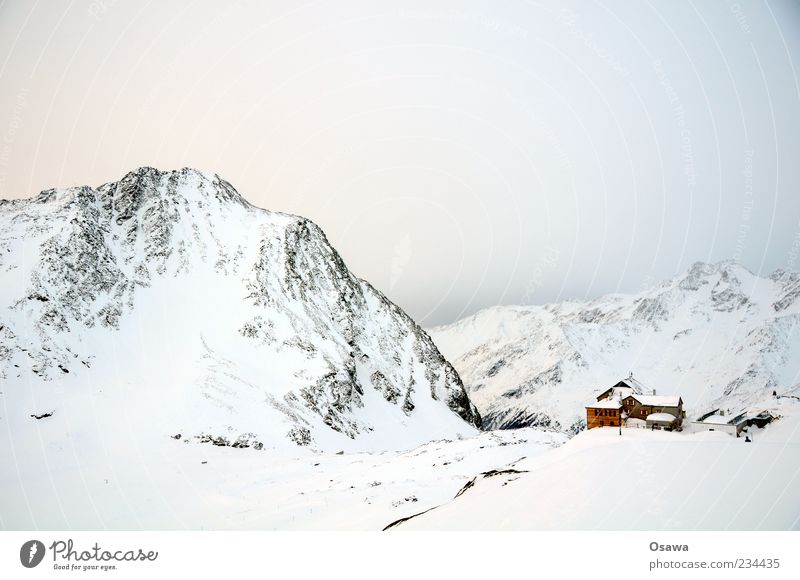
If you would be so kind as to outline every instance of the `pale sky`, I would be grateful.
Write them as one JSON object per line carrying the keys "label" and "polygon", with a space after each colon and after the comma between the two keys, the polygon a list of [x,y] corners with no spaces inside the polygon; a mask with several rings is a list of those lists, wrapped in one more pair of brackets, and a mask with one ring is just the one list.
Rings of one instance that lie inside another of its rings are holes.
{"label": "pale sky", "polygon": [[188,166],[221,174],[256,206],[308,216],[320,225],[351,268],[426,325],[448,322],[487,306],[588,298],[609,292],[635,292],[696,262],[735,258],[755,272],[800,268],[800,11],[797,2],[655,1],[573,2],[255,2],[83,0],[66,1],[0,0],[0,198],[29,197],[48,187],[110,182],[142,164],[167,169]]}

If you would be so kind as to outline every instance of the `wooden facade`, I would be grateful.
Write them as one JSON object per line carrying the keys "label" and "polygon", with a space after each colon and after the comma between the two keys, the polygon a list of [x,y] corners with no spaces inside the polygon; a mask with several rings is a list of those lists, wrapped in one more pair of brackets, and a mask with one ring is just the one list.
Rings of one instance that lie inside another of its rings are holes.
{"label": "wooden facade", "polygon": [[684,401],[679,397],[673,401],[668,400],[675,398],[669,397],[659,397],[651,396],[629,395],[622,400],[622,405],[627,417],[645,420],[649,415],[659,413],[666,413],[677,417],[676,427],[680,427],[685,414],[682,406]]}
{"label": "wooden facade", "polygon": [[615,408],[610,408],[606,405],[602,406],[586,406],[587,415],[586,420],[587,429],[606,426],[619,427],[622,419],[622,406]]}

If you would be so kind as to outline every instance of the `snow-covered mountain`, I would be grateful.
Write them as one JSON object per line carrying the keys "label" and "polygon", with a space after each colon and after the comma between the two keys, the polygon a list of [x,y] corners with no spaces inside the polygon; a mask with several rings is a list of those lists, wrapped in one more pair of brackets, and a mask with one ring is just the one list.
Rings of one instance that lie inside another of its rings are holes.
{"label": "snow-covered mountain", "polygon": [[458,376],[427,336],[404,312],[366,282],[351,274],[320,228],[305,218],[267,211],[250,205],[222,178],[189,169],[165,172],[142,167],[112,184],[46,190],[30,200],[0,201],[0,418],[15,456],[36,455],[36,448],[83,441],[86,447],[108,441],[150,436],[241,447],[300,445],[334,449],[402,449],[435,439],[473,433],[481,421]]}
{"label": "snow-covered mountain", "polygon": [[537,306],[499,307],[487,309],[453,324],[429,330],[435,343],[458,371],[481,414],[486,428],[508,428],[533,424],[577,431],[585,417],[584,404],[631,372],[641,383],[660,394],[682,395],[689,416],[719,407],[733,411],[755,404],[776,389],[779,393],[800,380],[800,274],[778,270],[765,279],[730,260],[716,264],[696,263],[687,272],[636,295],[610,295],[586,302],[567,302]]}

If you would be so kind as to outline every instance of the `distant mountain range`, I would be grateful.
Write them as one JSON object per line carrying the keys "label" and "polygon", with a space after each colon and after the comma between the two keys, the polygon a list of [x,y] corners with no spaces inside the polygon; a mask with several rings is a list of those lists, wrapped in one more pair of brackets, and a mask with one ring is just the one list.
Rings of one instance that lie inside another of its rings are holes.
{"label": "distant mountain range", "polygon": [[21,433],[45,422],[64,431],[88,428],[79,408],[91,407],[96,415],[111,416],[120,408],[137,415],[136,424],[188,440],[235,446],[296,444],[324,448],[405,448],[434,439],[473,433],[481,423],[488,429],[540,426],[575,432],[581,429],[585,403],[629,373],[660,394],[680,394],[691,416],[719,407],[736,411],[800,381],[800,274],[780,271],[762,279],[735,262],[697,263],[681,275],[635,295],[608,295],[591,301],[488,309],[450,325],[431,329],[432,340],[395,304],[349,271],[320,228],[305,218],[266,211],[249,205],[223,178],[189,169],[166,172],[141,167],[112,184],[46,190],[33,199],[0,202],[0,373],[7,421]]}
{"label": "distant mountain range", "polygon": [[800,274],[779,270],[764,279],[731,260],[714,264],[696,263],[687,271],[648,290],[632,295],[614,294],[583,302],[574,301],[538,306],[501,306],[488,309],[450,325],[430,329],[430,334],[441,351],[454,364],[482,416],[485,428],[497,429],[536,425],[576,432],[582,428],[585,404],[630,372],[648,388],[660,394],[682,395],[689,417],[719,407],[733,412],[757,403],[772,392],[786,390],[800,381]]}

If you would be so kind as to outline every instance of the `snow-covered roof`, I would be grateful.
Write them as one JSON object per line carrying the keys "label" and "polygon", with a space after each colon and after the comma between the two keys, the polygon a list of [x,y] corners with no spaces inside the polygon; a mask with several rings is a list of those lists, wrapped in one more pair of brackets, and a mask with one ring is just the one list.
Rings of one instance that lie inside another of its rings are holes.
{"label": "snow-covered roof", "polygon": [[680,396],[650,395],[633,395],[633,397],[643,405],[669,407],[678,407],[680,404]]}
{"label": "snow-covered roof", "polygon": [[720,425],[727,424],[729,419],[727,417],[717,414],[709,416],[700,421],[696,421],[697,423],[714,424],[718,424]]}
{"label": "snow-covered roof", "polygon": [[665,407],[678,407],[680,404],[680,396],[648,395],[641,394],[645,389],[644,385],[630,375],[602,393],[598,398],[608,393],[608,395],[597,403],[586,406],[592,408],[618,408],[622,400],[630,396],[636,399],[639,403],[643,405]]}
{"label": "snow-covered roof", "polygon": [[[607,398],[618,398],[622,399],[637,392],[633,387],[625,386],[624,387],[624,382],[620,381],[617,385],[612,386],[605,390],[597,396],[597,400],[601,400]],[[623,386],[617,386],[622,384]]]}
{"label": "snow-covered roof", "polygon": [[624,398],[635,393],[636,392],[633,388],[629,387],[612,387],[612,396],[619,396],[620,398]]}
{"label": "snow-covered roof", "polygon": [[617,409],[622,407],[621,402],[617,399],[604,399],[604,400],[597,402],[587,406],[587,408],[612,409]]}
{"label": "snow-covered roof", "polygon": [[633,377],[629,376],[621,381],[628,385],[637,393],[643,393],[649,391],[642,383]]}
{"label": "snow-covered roof", "polygon": [[630,376],[628,376],[602,392],[598,397],[599,399],[605,396],[610,397],[618,396],[618,397],[623,398],[635,394],[640,394],[646,392],[653,392],[647,390],[642,383]]}
{"label": "snow-covered roof", "polygon": [[668,413],[654,413],[647,416],[646,420],[649,422],[672,422],[677,419],[675,416]]}

